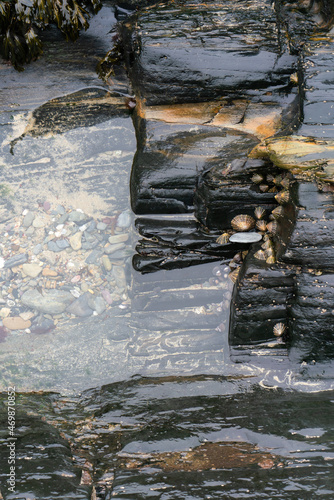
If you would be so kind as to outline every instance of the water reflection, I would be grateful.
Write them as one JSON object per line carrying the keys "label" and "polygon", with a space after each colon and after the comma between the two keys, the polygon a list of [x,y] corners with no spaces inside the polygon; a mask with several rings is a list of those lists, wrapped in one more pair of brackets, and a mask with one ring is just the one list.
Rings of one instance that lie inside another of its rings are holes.
{"label": "water reflection", "polygon": [[[50,490],[56,469],[64,471],[58,477],[57,493],[63,488],[63,498],[90,498],[93,487],[98,498],[164,499],[189,498],[287,498],[298,499],[316,496],[331,498],[333,494],[330,464],[334,457],[332,412],[333,392],[309,394],[266,389],[253,385],[250,379],[213,376],[150,378],[137,378],[84,392],[80,397],[66,398],[50,394],[21,395],[17,398],[20,417],[18,433],[20,488],[22,494],[34,492],[37,498],[62,498]],[[5,473],[5,455],[2,459],[2,480]],[[74,458],[73,466],[69,461],[69,449]],[[34,431],[39,425],[42,431],[38,434]],[[53,463],[53,472],[47,469]],[[2,417],[6,416],[2,405]],[[60,466],[54,467],[58,459]]]}

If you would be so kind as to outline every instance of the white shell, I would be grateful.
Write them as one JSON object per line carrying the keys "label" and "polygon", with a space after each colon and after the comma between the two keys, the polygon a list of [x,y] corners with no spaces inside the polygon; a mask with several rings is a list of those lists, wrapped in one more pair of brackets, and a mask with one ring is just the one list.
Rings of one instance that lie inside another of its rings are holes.
{"label": "white shell", "polygon": [[249,233],[243,232],[238,232],[230,236],[230,242],[241,243],[252,243],[260,241],[262,239],[262,235],[258,233],[252,232],[247,232]]}

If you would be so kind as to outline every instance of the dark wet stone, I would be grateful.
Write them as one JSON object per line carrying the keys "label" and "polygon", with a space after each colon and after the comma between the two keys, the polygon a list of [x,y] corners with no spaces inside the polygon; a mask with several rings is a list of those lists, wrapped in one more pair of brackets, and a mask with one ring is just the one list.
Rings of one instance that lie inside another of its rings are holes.
{"label": "dark wet stone", "polygon": [[296,195],[299,208],[291,237],[281,258],[282,261],[291,264],[307,266],[319,269],[334,269],[333,235],[334,233],[334,206],[332,193],[321,193],[315,183],[299,183]]}
{"label": "dark wet stone", "polygon": [[132,17],[126,25],[127,31],[125,33],[127,66],[136,94],[146,99],[148,105],[178,102],[196,102],[210,100],[228,94],[232,96],[254,95],[254,89],[264,92],[273,89],[286,90],[290,83],[289,78],[298,60],[282,49],[288,42],[281,31],[282,41],[278,42],[276,27],[277,20],[271,1],[255,1],[240,0],[237,8],[232,8],[229,2],[218,1],[208,4],[188,3],[175,6],[171,10],[168,4],[158,4]]}
{"label": "dark wet stone", "polygon": [[34,110],[31,121],[27,126],[26,130],[19,139],[15,139],[12,143],[12,152],[17,141],[28,135],[35,137],[42,136],[48,133],[58,134],[79,127],[87,127],[107,121],[113,117],[128,116],[129,112],[125,106],[124,99],[116,93],[109,92],[101,88],[97,88],[89,87],[64,96],[53,99]]}
{"label": "dark wet stone", "polygon": [[14,267],[22,264],[28,261],[28,255],[26,254],[19,254],[10,258],[5,261],[4,266],[5,269]]}
{"label": "dark wet stone", "polygon": [[78,298],[68,307],[67,307],[66,311],[76,316],[83,317],[89,316],[93,313],[93,309],[89,306],[90,296],[91,295],[88,291]]}

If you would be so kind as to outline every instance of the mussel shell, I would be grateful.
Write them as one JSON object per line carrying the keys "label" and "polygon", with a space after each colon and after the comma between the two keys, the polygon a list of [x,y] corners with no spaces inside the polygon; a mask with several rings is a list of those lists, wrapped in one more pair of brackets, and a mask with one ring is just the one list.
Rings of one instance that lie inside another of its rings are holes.
{"label": "mussel shell", "polygon": [[273,332],[275,336],[280,337],[283,335],[286,330],[286,325],[283,323],[276,323],[273,328]]}
{"label": "mussel shell", "polygon": [[259,206],[255,208],[254,213],[256,218],[258,219],[262,219],[265,215],[266,211],[263,207]]}
{"label": "mussel shell", "polygon": [[229,233],[226,232],[222,234],[216,239],[216,243],[223,245],[223,244],[227,244],[229,241],[230,236]]}
{"label": "mussel shell", "polygon": [[231,224],[232,228],[239,232],[248,231],[253,228],[254,228],[255,224],[255,220],[250,216],[246,214],[241,214],[239,215],[238,215],[232,219]]}
{"label": "mussel shell", "polygon": [[283,204],[288,202],[290,198],[290,195],[288,190],[283,190],[276,194],[275,198],[276,200],[279,204]]}

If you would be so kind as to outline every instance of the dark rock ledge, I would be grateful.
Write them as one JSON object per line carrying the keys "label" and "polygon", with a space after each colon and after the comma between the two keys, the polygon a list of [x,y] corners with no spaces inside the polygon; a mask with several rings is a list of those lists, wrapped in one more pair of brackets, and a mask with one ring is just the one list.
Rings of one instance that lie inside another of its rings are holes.
{"label": "dark rock ledge", "polygon": [[[137,227],[143,238],[138,245],[133,267],[144,273],[165,269],[174,269],[199,263],[230,259],[247,248],[229,243],[218,245],[216,241],[218,234],[231,230],[231,220],[240,213],[254,217],[254,209],[261,206],[265,211],[264,219],[270,224],[271,212],[281,204],[283,212],[265,232],[271,250],[261,248],[264,242],[254,244],[238,263],[239,275],[233,277],[235,283],[231,307],[230,342],[236,360],[260,347],[271,352],[287,350],[294,359],[307,361],[333,355],[333,199],[332,195],[334,158],[331,140],[334,134],[331,96],[333,92],[332,64],[333,36],[328,30],[333,21],[333,2],[276,1],[274,9],[270,0],[239,0],[233,3],[222,1],[204,3],[194,1],[158,4],[141,9],[124,21],[121,29],[125,51],[126,65],[137,99],[134,117],[138,146],[131,177],[131,196],[134,213],[144,216],[137,221]],[[289,150],[289,159],[281,158],[283,148],[296,144],[298,148]],[[175,214],[195,214],[196,219],[180,220]],[[305,147],[314,141],[307,136],[318,138],[311,151]],[[281,322],[280,337],[273,327]],[[264,181],[254,182],[254,174],[262,177]],[[278,196],[281,192],[288,199],[281,201]],[[257,257],[266,251],[264,260]],[[276,179],[285,178],[283,185]],[[274,150],[279,142],[281,150]]]}

